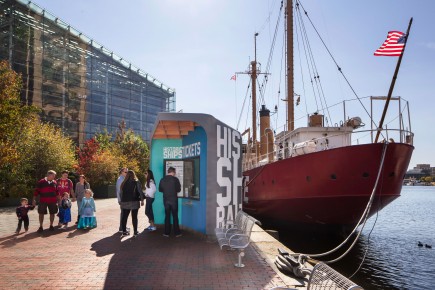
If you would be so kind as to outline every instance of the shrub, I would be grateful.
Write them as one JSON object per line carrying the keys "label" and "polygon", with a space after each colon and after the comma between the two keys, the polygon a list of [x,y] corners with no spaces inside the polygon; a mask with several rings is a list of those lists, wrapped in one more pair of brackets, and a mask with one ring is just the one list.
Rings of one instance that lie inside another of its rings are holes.
{"label": "shrub", "polygon": [[102,151],[94,155],[94,157],[87,168],[86,176],[88,181],[93,185],[91,186],[96,186],[113,183],[116,179],[118,171],[118,167],[117,166],[119,161],[116,156],[112,155],[110,151]]}

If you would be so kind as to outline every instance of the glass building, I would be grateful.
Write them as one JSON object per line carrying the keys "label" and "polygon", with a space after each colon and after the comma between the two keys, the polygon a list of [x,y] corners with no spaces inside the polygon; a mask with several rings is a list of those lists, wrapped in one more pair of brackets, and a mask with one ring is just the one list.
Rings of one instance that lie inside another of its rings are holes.
{"label": "glass building", "polygon": [[30,1],[18,0],[0,0],[0,59],[8,60],[13,70],[22,74],[24,86],[21,94],[22,102],[26,104],[32,104],[42,109],[42,119],[57,124],[69,136],[79,144],[105,128],[110,132],[114,132],[123,119],[127,128],[131,128],[148,141],[158,113],[175,111],[175,91],[161,82],[74,28]]}

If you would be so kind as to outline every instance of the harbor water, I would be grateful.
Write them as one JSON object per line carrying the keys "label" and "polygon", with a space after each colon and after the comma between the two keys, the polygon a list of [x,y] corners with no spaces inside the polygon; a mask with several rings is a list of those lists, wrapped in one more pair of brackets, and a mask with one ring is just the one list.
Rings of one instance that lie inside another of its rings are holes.
{"label": "harbor water", "polygon": [[[435,289],[435,248],[427,248],[425,244],[435,246],[435,187],[427,186],[403,186],[400,197],[369,219],[358,241],[349,253],[343,259],[329,265],[365,289]],[[310,236],[306,234],[298,233],[280,232],[280,240],[295,252],[310,253],[322,253],[336,247],[341,242],[338,238]],[[341,255],[344,251],[318,259],[326,261],[334,259]],[[424,246],[418,246],[419,240]],[[345,245],[346,249],[351,245]]]}

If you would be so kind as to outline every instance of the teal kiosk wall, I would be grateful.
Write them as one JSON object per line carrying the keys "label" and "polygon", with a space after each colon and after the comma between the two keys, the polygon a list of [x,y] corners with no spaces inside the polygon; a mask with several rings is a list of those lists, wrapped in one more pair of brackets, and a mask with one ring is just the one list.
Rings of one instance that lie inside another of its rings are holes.
{"label": "teal kiosk wall", "polygon": [[164,210],[162,193],[158,191],[159,180],[167,173],[167,168],[171,166],[175,167],[183,189],[179,194],[179,219],[181,228],[207,235],[214,235],[214,229],[222,224],[225,220],[233,218],[242,205],[241,195],[242,183],[242,174],[241,170],[242,158],[242,147],[240,133],[210,115],[189,113],[159,113],[152,134],[150,167],[154,174],[156,180],[157,190],[153,206],[156,224],[164,224]]}

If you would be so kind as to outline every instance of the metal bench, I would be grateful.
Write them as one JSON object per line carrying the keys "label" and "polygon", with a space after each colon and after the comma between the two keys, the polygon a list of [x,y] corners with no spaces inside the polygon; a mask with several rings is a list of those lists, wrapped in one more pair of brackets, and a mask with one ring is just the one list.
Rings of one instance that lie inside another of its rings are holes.
{"label": "metal bench", "polygon": [[[312,269],[306,265],[307,261],[307,256],[295,254],[291,254],[282,249],[278,248],[279,256],[278,254],[275,260],[275,264],[280,271],[285,274],[293,277],[304,278],[309,275],[307,290],[339,289],[344,290],[362,290],[364,289],[353,282],[324,263],[322,262],[317,263]],[[284,290],[288,288],[280,288]]]}
{"label": "metal bench", "polygon": [[218,241],[220,239],[226,236],[225,235],[231,228],[233,232],[236,229],[241,227],[241,222],[244,217],[245,213],[241,210],[239,210],[234,220],[225,220],[221,227],[215,228],[215,234]]}
{"label": "metal bench", "polygon": [[237,233],[243,233],[245,228],[248,215],[244,212],[240,210],[237,214],[235,219],[234,222],[227,223],[224,228],[219,228],[215,229],[215,231],[216,239],[222,243],[229,239],[231,236]]}
{"label": "metal bench", "polygon": [[240,216],[239,223],[233,230],[229,230],[225,232],[225,235],[218,239],[219,246],[223,249],[224,247],[228,247],[232,250],[238,250],[238,262],[234,265],[237,267],[243,267],[246,265],[242,264],[242,258],[244,255],[244,250],[250,243],[250,236],[254,225],[257,224],[262,225],[259,221],[245,213]]}
{"label": "metal bench", "polygon": [[308,290],[327,289],[332,289],[355,290],[363,290],[363,288],[353,282],[324,263],[320,262],[320,263],[316,264],[313,269],[309,278],[308,285]]}

